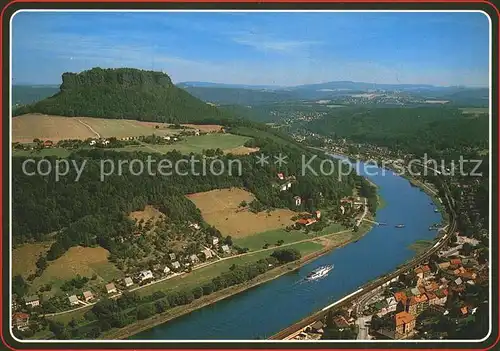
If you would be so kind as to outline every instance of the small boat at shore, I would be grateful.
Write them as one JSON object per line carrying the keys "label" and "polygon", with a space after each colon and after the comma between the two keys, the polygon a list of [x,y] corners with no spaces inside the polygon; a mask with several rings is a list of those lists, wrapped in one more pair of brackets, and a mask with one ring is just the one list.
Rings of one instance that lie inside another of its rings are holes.
{"label": "small boat at shore", "polygon": [[394,227],[398,228],[403,228],[406,226],[403,224],[399,224]]}
{"label": "small boat at shore", "polygon": [[439,212],[439,209],[435,208],[437,209],[434,209],[434,212],[437,213]]}

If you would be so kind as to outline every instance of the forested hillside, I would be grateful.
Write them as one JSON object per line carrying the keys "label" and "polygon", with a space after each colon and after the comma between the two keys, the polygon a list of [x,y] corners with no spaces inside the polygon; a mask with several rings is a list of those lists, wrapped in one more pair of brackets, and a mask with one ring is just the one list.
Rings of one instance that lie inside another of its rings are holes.
{"label": "forested hillside", "polygon": [[58,93],[41,101],[18,108],[13,112],[13,116],[29,113],[40,113],[65,116],[78,116],[133,119],[148,121],[175,122],[207,122],[219,121],[230,116],[212,106],[195,98],[185,91],[175,86],[168,75],[160,72],[148,71],[127,68],[109,69],[94,68],[80,73],[63,73],[62,78],[62,84]]}
{"label": "forested hillside", "polygon": [[470,115],[465,115],[458,109],[442,107],[437,108],[423,107],[421,108],[388,108],[366,109],[344,109],[332,112],[320,119],[311,122],[306,126],[311,131],[336,137],[345,138],[361,142],[370,142],[387,146],[395,146],[415,153],[461,147],[488,147],[488,114]]}

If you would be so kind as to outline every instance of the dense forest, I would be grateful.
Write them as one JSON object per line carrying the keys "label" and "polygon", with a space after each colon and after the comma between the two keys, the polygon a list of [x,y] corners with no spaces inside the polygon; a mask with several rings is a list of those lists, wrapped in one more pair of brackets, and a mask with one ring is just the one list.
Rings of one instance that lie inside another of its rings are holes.
{"label": "dense forest", "polygon": [[[353,173],[340,179],[330,176],[317,176],[311,173],[301,174],[303,149],[289,147],[294,143],[269,132],[246,127],[239,132],[249,134],[252,130],[255,135],[254,144],[259,146],[264,153],[269,155],[286,154],[288,163],[279,169],[272,163],[263,167],[256,165],[254,155],[238,157],[241,162],[241,176],[236,168],[231,175],[227,172],[221,175],[196,175],[202,172],[202,155],[191,155],[200,161],[195,164],[194,173],[188,163],[179,170],[189,174],[164,176],[160,174],[135,176],[126,166],[121,175],[115,174],[100,180],[101,159],[111,160],[115,165],[120,160],[141,160],[146,164],[149,155],[157,163],[162,159],[167,159],[174,163],[181,159],[190,159],[190,155],[183,155],[175,151],[162,155],[151,155],[140,152],[134,153],[107,151],[102,149],[81,150],[71,154],[68,160],[80,164],[86,159],[86,166],[78,182],[74,181],[77,173],[74,169],[57,183],[52,175],[44,176],[40,175],[28,176],[21,171],[25,157],[13,157],[13,209],[12,228],[14,243],[43,240],[46,234],[58,231],[57,239],[48,254],[48,259],[55,259],[71,246],[78,245],[88,246],[98,244],[115,253],[126,251],[124,245],[118,239],[133,235],[133,223],[127,216],[130,212],[143,209],[146,204],[151,204],[165,214],[170,222],[202,222],[200,211],[184,195],[220,188],[233,187],[246,188],[254,194],[264,209],[271,208],[295,208],[293,196],[302,196],[305,210],[311,211],[328,204],[337,204],[341,197],[351,195],[353,187],[359,182],[359,177]],[[282,172],[287,176],[295,176],[296,184],[288,191],[279,191],[276,172]],[[229,154],[218,158],[226,165],[237,157]],[[311,166],[318,170],[323,156],[319,156]],[[55,168],[57,157],[46,157]]]}
{"label": "dense forest", "polygon": [[41,101],[14,109],[13,116],[29,113],[40,113],[65,116],[85,116],[107,118],[123,118],[150,121],[173,122],[208,122],[229,118],[229,115],[206,103],[199,100],[183,90],[175,86],[168,75],[160,72],[148,71],[127,68],[109,69],[94,68],[80,73],[63,73],[59,92],[52,96]]}

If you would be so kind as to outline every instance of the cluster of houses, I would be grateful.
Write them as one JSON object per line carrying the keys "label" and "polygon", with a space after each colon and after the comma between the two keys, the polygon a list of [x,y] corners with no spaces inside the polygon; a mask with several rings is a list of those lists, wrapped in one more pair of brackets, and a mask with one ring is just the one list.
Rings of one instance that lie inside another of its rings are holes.
{"label": "cluster of houses", "polygon": [[295,223],[297,227],[307,227],[319,221],[321,217],[321,211],[318,210],[313,213],[315,214],[307,214],[303,217],[297,220]]}
{"label": "cluster of houses", "polygon": [[70,306],[75,306],[80,304],[85,305],[90,302],[95,298],[93,293],[90,291],[84,291],[82,294],[81,299],[78,298],[77,295],[72,295],[68,297],[68,299]]}
{"label": "cluster of houses", "polygon": [[[291,188],[293,183],[296,182],[296,177],[293,175],[289,176],[285,176],[285,174],[280,172],[281,173],[277,173],[277,182],[272,185],[275,187],[279,187],[280,192],[281,191],[287,191]],[[300,201],[298,205],[297,203],[297,199],[295,204],[299,207],[301,202]]]}
{"label": "cluster of houses", "polygon": [[[379,334],[395,339],[409,338],[414,334],[416,325],[416,317],[429,308],[446,316],[451,312],[445,306],[450,293],[458,297],[465,290],[467,285],[481,284],[488,279],[488,269],[486,264],[481,265],[474,257],[474,251],[470,257],[459,257],[449,258],[445,256],[448,250],[440,252],[441,262],[436,264],[436,270],[432,270],[430,265],[423,265],[413,269],[417,279],[417,286],[394,292],[393,296],[382,298],[370,307],[371,311],[375,310],[377,316],[381,317],[388,314],[393,313],[394,327],[391,331],[383,329],[378,331]],[[459,301],[460,309],[459,315],[465,318],[476,313],[477,307],[465,301]],[[475,239],[461,237],[461,239],[473,244]]]}

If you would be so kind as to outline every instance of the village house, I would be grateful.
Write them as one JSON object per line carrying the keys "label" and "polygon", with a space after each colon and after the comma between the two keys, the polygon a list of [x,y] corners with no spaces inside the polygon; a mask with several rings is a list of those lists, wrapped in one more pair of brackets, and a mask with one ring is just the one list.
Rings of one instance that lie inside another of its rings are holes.
{"label": "village house", "polygon": [[461,260],[458,258],[454,259],[451,259],[450,261],[450,265],[454,265],[457,266],[461,265]]}
{"label": "village house", "polygon": [[96,143],[96,141],[95,140],[91,140],[89,143],[90,146],[94,146]]}
{"label": "village house", "polygon": [[208,249],[203,250],[202,252],[204,255],[206,260],[210,259],[211,257],[212,259],[212,251]]}
{"label": "village house", "polygon": [[170,141],[171,137],[169,136],[164,136],[163,139],[169,141]]}
{"label": "village house", "polygon": [[108,294],[115,293],[117,293],[117,290],[114,284],[115,283],[108,283],[110,284],[106,284],[105,287]]}
{"label": "village house", "polygon": [[439,305],[443,305],[446,303],[447,299],[447,290],[441,290],[441,289],[434,292],[436,296],[436,299],[435,304]]}
{"label": "village house", "polygon": [[302,202],[302,200],[300,196],[295,196],[294,198],[295,204],[296,206],[300,206]]}
{"label": "village house", "polygon": [[395,323],[396,339],[406,338],[408,336],[412,333],[415,327],[416,320],[414,316],[407,312],[403,311],[396,314],[395,317]]}
{"label": "village house", "polygon": [[26,313],[18,312],[17,312],[12,315],[12,325],[13,327],[18,329],[19,330],[26,330],[29,326],[29,321],[30,315]]}
{"label": "village house", "polygon": [[217,237],[212,237],[212,245],[214,245],[214,246],[218,244],[219,242],[219,238]]}
{"label": "village house", "polygon": [[199,259],[197,255],[193,254],[189,257],[189,258],[192,264],[193,262],[193,264],[199,262]]}
{"label": "village house", "polygon": [[176,257],[175,253],[170,253],[169,256],[170,260],[173,261],[177,258]]}
{"label": "village house", "polygon": [[139,278],[141,282],[149,279],[153,279],[154,277],[152,272],[150,271],[152,270],[143,270],[145,271],[141,271],[139,275]]}
{"label": "village house", "polygon": [[437,300],[438,300],[436,294],[433,292],[426,292],[427,300],[429,305],[433,305],[436,304]]}
{"label": "village house", "polygon": [[171,271],[171,269],[167,266],[165,266],[163,270],[163,273],[166,274],[170,273]]}
{"label": "village house", "polygon": [[284,174],[282,173],[277,173],[277,175],[278,179],[283,180],[284,180]]}
{"label": "village house", "polygon": [[297,225],[302,226],[306,226],[306,227],[311,225],[317,222],[317,220],[312,218],[302,218],[297,221],[296,222]]}
{"label": "village house", "polygon": [[230,249],[228,245],[223,245],[222,247],[222,251],[225,253],[230,253]]}
{"label": "village house", "polygon": [[25,298],[25,305],[29,306],[33,307],[32,308],[40,305],[40,301],[38,296],[37,295],[33,295]]}
{"label": "village house", "polygon": [[281,185],[280,187],[280,191],[285,191],[291,188],[292,184],[292,182],[291,181],[287,181],[287,182]]}
{"label": "village house", "polygon": [[315,215],[316,219],[320,220],[319,219],[321,218],[321,211],[317,210],[316,212],[315,210]]}
{"label": "village house", "polygon": [[346,320],[344,316],[335,316],[332,321],[333,321],[334,325],[341,331],[345,329],[349,328],[349,324]]}
{"label": "village house", "polygon": [[174,261],[172,264],[173,269],[176,269],[177,270],[181,268],[181,266],[179,262],[178,261]]}
{"label": "village house", "polygon": [[132,279],[130,277],[126,277],[124,280],[125,286],[128,287],[133,285],[134,284]]}
{"label": "village house", "polygon": [[53,146],[53,142],[51,140],[47,140],[43,142],[43,147],[48,148],[52,147]]}
{"label": "village house", "polygon": [[79,303],[79,301],[76,295],[71,295],[73,296],[69,296],[68,301],[69,299],[70,306],[78,305]]}
{"label": "village house", "polygon": [[479,240],[472,238],[471,238],[464,236],[457,236],[457,244],[462,244],[462,245],[466,243],[470,244],[472,246],[477,246],[480,242]]}
{"label": "village house", "polygon": [[83,293],[83,297],[86,303],[87,302],[88,302],[94,299],[93,293],[90,291],[86,291],[84,292]]}

